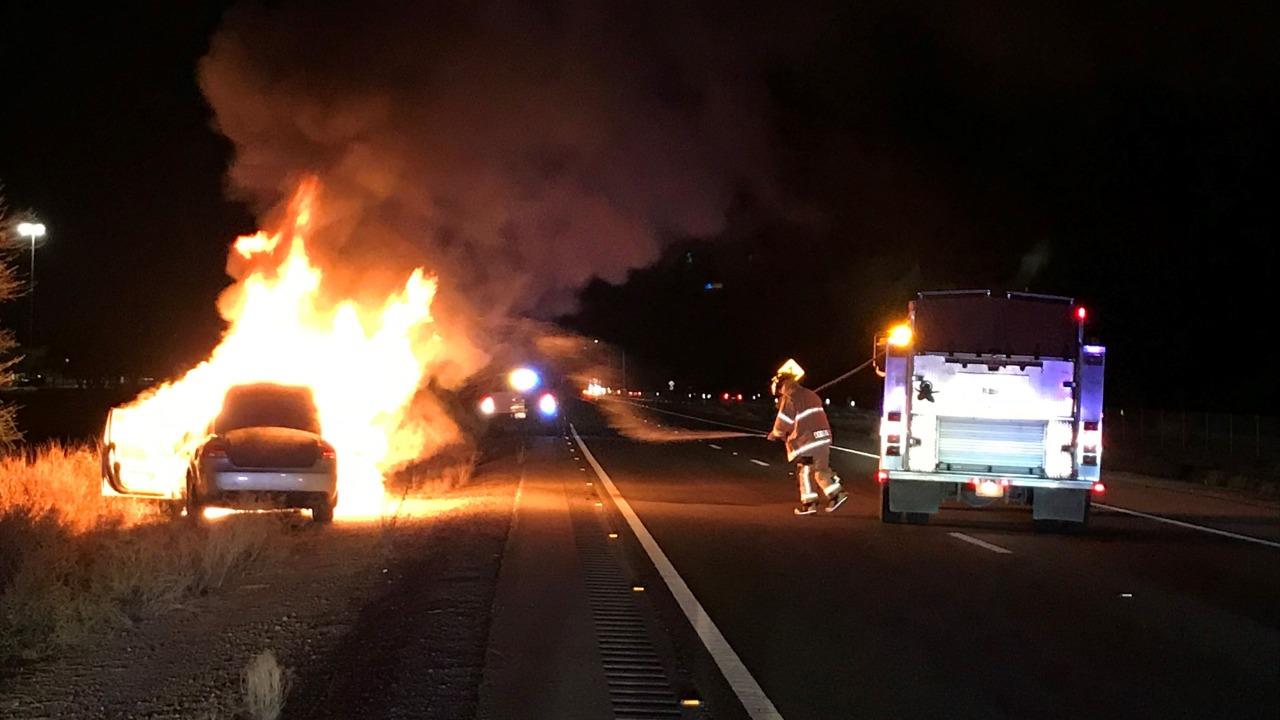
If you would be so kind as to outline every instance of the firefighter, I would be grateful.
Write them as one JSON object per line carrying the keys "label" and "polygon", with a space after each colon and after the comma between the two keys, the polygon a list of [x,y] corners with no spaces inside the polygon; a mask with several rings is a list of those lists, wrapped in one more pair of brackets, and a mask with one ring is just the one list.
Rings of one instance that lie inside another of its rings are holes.
{"label": "firefighter", "polygon": [[797,477],[799,488],[800,503],[794,510],[796,515],[816,514],[820,500],[825,499],[827,512],[833,512],[848,499],[838,476],[830,467],[829,461],[832,432],[821,400],[816,393],[800,385],[799,381],[806,373],[793,359],[789,359],[778,370],[771,383],[771,393],[778,398],[778,413],[768,440],[785,440],[788,462],[797,462]]}

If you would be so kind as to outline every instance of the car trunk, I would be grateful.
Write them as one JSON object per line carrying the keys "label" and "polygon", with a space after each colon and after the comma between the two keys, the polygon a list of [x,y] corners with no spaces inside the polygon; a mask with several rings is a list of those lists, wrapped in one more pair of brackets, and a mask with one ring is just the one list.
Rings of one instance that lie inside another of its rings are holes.
{"label": "car trunk", "polygon": [[226,443],[228,459],[235,465],[244,468],[304,468],[313,466],[319,458],[321,449],[320,438],[315,434],[297,429],[273,427],[233,429],[221,436]]}

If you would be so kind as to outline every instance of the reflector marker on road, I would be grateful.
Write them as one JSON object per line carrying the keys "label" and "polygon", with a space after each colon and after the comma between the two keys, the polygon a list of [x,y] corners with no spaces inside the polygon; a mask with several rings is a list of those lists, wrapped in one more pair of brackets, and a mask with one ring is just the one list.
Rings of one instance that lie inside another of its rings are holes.
{"label": "reflector marker on road", "polygon": [[1008,549],[979,539],[960,532],[950,532],[948,535],[959,540],[978,546],[998,554],[1011,554],[1014,552]]}
{"label": "reflector marker on road", "polygon": [[688,693],[675,691],[677,686],[683,687],[688,681],[682,678],[674,684],[677,676],[656,650],[647,617],[651,611],[645,597],[643,581],[630,575],[616,549],[600,536],[607,531],[611,538],[616,537],[600,514],[590,512],[588,503],[597,496],[593,494],[583,501],[570,500],[570,514],[575,544],[578,550],[600,661],[612,710],[611,718],[681,718],[677,702]]}
{"label": "reflector marker on road", "polygon": [[591,452],[571,423],[570,431],[619,511],[623,516],[698,636],[712,657],[727,682],[752,720],[782,720],[782,716],[776,708],[676,570],[669,559]]}
{"label": "reflector marker on road", "polygon": [[1194,530],[1270,547],[1280,549],[1280,543],[1264,539],[1177,520],[1161,516],[1141,512],[1096,502],[1091,503],[1093,507],[1129,515]]}

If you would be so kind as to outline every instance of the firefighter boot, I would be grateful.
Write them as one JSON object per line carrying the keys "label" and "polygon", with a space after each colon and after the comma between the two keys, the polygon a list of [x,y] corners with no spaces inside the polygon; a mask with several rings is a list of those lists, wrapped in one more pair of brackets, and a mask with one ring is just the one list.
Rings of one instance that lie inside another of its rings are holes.
{"label": "firefighter boot", "polygon": [[828,513],[833,512],[843,505],[848,498],[847,492],[843,491],[839,477],[832,472],[832,482],[824,488],[824,493],[827,499],[827,505],[825,509]]}
{"label": "firefighter boot", "polygon": [[800,503],[793,511],[796,516],[816,514],[820,497],[814,487],[812,458],[805,457],[800,459],[797,468],[797,475],[799,486]]}

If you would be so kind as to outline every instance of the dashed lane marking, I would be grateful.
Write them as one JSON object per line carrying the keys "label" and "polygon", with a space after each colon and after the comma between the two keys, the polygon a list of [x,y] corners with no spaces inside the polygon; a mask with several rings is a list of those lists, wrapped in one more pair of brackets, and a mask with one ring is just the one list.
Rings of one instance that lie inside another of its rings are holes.
{"label": "dashed lane marking", "polygon": [[[623,402],[652,411],[712,424],[750,432],[754,435],[761,437],[765,437],[767,433],[755,428],[717,421],[653,407],[628,401]],[[879,460],[879,455],[850,448],[832,445],[833,449],[871,459]]]}
{"label": "dashed lane marking", "polygon": [[669,559],[591,452],[571,423],[570,430],[586,458],[638,540],[729,685],[752,720],[783,720],[781,715],[679,574]]}
{"label": "dashed lane marking", "polygon": [[723,450],[722,446],[710,443],[708,444],[710,448],[718,450]]}
{"label": "dashed lane marking", "polygon": [[[1273,541],[1196,524],[1110,505],[1094,502],[1093,506],[1102,509],[1185,528],[1251,543],[1273,548],[1280,549],[1280,542]],[[634,403],[629,403],[652,411],[735,429],[748,431],[757,436],[763,437],[767,434],[757,429],[713,420]],[[878,454],[832,445],[831,449],[879,461]],[[721,449],[713,445],[717,449]]]}
{"label": "dashed lane marking", "polygon": [[750,459],[750,462],[767,468],[770,464],[767,462],[756,459]]}
{"label": "dashed lane marking", "polygon": [[951,532],[947,534],[959,540],[972,544],[998,554],[1011,554],[1014,552],[1008,549],[979,539],[960,532]]}

